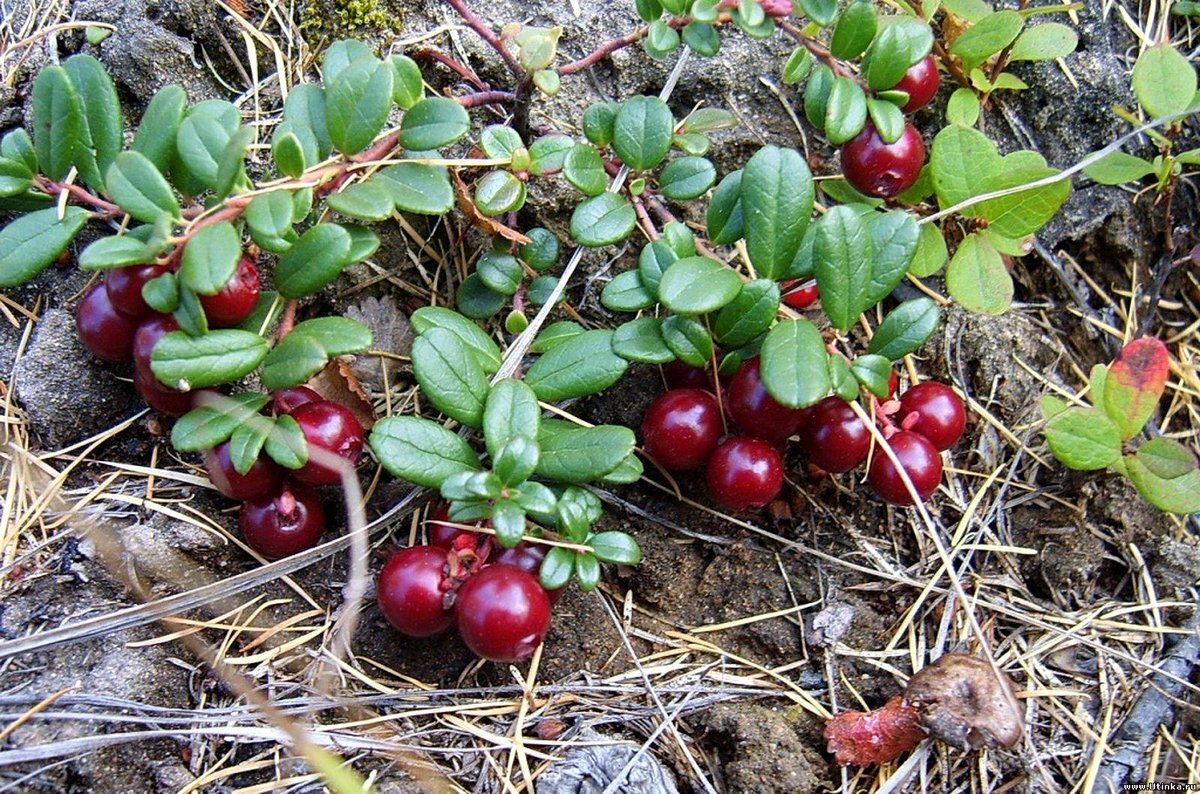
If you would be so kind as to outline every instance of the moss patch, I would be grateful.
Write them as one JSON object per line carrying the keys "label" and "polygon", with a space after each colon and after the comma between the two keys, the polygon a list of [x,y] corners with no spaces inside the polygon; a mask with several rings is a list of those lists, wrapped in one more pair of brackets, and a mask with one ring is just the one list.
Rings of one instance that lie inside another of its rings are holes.
{"label": "moss patch", "polygon": [[347,38],[371,39],[386,31],[399,29],[401,10],[385,0],[307,0],[301,12],[301,29],[306,39],[311,43]]}

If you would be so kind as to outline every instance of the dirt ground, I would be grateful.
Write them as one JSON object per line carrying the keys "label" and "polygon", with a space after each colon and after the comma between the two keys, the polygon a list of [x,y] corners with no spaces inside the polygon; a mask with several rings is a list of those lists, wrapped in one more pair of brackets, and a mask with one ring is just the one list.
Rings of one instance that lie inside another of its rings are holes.
{"label": "dirt ground", "polygon": [[[1163,214],[1149,197],[1081,181],[1059,217],[1038,236],[1043,249],[1013,263],[1019,302],[1003,317],[982,317],[955,310],[902,376],[945,379],[966,393],[973,411],[967,435],[949,454],[945,484],[930,505],[931,522],[879,503],[855,476],[812,480],[798,459],[789,459],[787,505],[774,514],[721,515],[696,476],[679,478],[682,502],[660,480],[605,491],[604,527],[633,533],[646,554],[638,567],[607,570],[599,593],[568,592],[536,661],[512,667],[479,662],[457,639],[405,640],[389,629],[368,596],[348,661],[323,678],[348,573],[344,550],[249,587],[224,585],[180,614],[188,622],[164,628],[130,594],[131,577],[156,598],[184,594],[259,568],[235,538],[236,513],[209,488],[196,458],[171,451],[164,422],[140,411],[125,369],[98,364],[75,341],[71,311],[88,277],[73,268],[54,269],[5,297],[0,332],[5,481],[0,532],[10,556],[0,562],[0,791],[140,792],[318,790],[321,783],[283,748],[278,733],[176,640],[181,631],[201,636],[277,706],[330,744],[381,791],[479,791],[600,792],[606,785],[552,773],[527,783],[553,760],[631,768],[623,791],[803,792],[872,789],[895,770],[841,771],[825,751],[820,718],[830,710],[881,704],[900,691],[915,663],[949,651],[983,652],[966,616],[973,610],[991,654],[1018,682],[1030,734],[1017,751],[966,755],[924,748],[916,784],[932,790],[1068,791],[1085,780],[1145,687],[1144,676],[1195,614],[1200,561],[1195,524],[1156,512],[1117,476],[1069,473],[1049,456],[1040,433],[1037,399],[1050,390],[1080,391],[1091,364],[1107,360],[1148,309],[1139,298],[1162,256]],[[383,48],[444,47],[499,87],[507,78],[495,56],[440,2],[399,2],[311,5],[249,4],[247,19],[202,0],[41,1],[31,31],[68,18],[112,23],[118,30],[97,47],[69,28],[38,39],[0,87],[0,130],[22,122],[31,75],[55,57],[91,51],[113,72],[130,120],[163,84],[182,81],[193,101],[245,93],[249,58],[271,73],[270,46],[281,47],[294,71],[309,74],[322,38],[347,31]],[[1138,42],[1116,3],[1095,1],[1075,12],[1082,42],[1063,62],[1013,68],[1034,90],[997,99],[984,121],[1004,151],[1030,146],[1064,168],[1128,130],[1109,108],[1130,103],[1127,75]],[[692,58],[670,103],[679,116],[699,102],[732,109],[743,124],[714,136],[718,173],[734,170],[763,142],[803,146],[818,165],[831,149],[811,136],[803,143],[784,106],[800,102],[795,90],[772,91],[787,44],[731,35],[716,60]],[[341,313],[370,297],[393,299],[406,313],[428,301],[413,238],[394,227],[370,267],[354,268],[310,308]],[[480,0],[471,6],[496,27],[513,20],[566,26],[562,49],[573,58],[636,24],[628,3]],[[632,48],[563,83],[559,96],[538,105],[533,122],[571,128],[588,102],[659,90],[670,68]],[[414,541],[424,502],[368,465],[362,468],[372,526],[372,571],[393,547]],[[1194,390],[1200,284],[1195,266],[1179,268],[1163,287],[1156,328],[1172,337]],[[663,387],[657,367],[634,366],[618,385],[569,409],[588,421],[633,424]],[[1156,780],[1196,780],[1193,687],[1178,718],[1145,752]],[[608,277],[635,264],[636,247],[589,252],[568,303],[597,324],[615,323],[597,298]],[[551,179],[522,212],[522,227],[543,223],[565,238],[573,190]],[[1159,419],[1164,429],[1195,440],[1200,418],[1182,386]],[[1173,223],[1193,240],[1200,207],[1190,182],[1176,198]],[[931,537],[942,537],[970,604],[954,596]],[[271,119],[279,91],[266,81],[245,111]],[[412,386],[401,367],[392,385],[393,405],[411,404]],[[119,565],[104,564],[100,536],[118,540]],[[434,68],[428,80],[453,89],[451,73]],[[445,229],[421,228],[446,253]],[[942,117],[937,107],[916,116],[927,127]]]}

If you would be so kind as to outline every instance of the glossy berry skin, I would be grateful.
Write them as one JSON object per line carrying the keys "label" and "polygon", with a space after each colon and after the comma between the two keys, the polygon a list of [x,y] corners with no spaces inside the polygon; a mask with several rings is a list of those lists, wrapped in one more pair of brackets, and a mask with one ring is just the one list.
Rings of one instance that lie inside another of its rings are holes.
{"label": "glossy berry skin", "polygon": [[323,400],[322,396],[311,388],[302,386],[275,391],[272,402],[272,412],[278,415],[289,415],[302,405]]}
{"label": "glossy berry skin", "polygon": [[881,139],[873,125],[868,124],[860,134],[842,146],[840,156],[843,173],[849,183],[857,190],[867,195],[882,198],[893,198],[915,183],[925,162],[925,146],[917,130],[910,124],[906,124],[901,135],[895,142],[888,144]]}
{"label": "glossy berry skin", "polygon": [[936,94],[939,86],[940,78],[934,57],[931,53],[908,69],[903,78],[892,89],[904,91],[909,95],[909,100],[901,109],[906,113],[912,113],[928,104]]}
{"label": "glossy berry skin", "polygon": [[840,473],[848,471],[860,465],[867,457],[870,447],[871,436],[868,428],[858,417],[847,402],[836,396],[830,396],[819,402],[813,407],[810,419],[800,432],[800,441],[811,463],[828,472]]}
{"label": "glossy berry skin", "polygon": [[242,322],[252,311],[257,304],[261,289],[259,272],[252,259],[244,255],[240,260],[233,276],[220,291],[212,295],[200,295],[199,299],[210,327],[219,328],[235,326]]}
{"label": "glossy berry skin", "polygon": [[445,577],[447,554],[445,550],[429,546],[416,546],[396,552],[389,559],[381,571],[377,581],[377,600],[382,613],[389,623],[402,633],[411,637],[428,637],[441,633],[452,626],[455,619],[453,610],[444,608],[444,592],[441,587]]}
{"label": "glossy berry skin", "polygon": [[707,483],[710,491],[717,500],[728,509],[736,511],[765,505],[777,496],[783,484],[783,467],[781,457],[775,447],[763,440],[747,436],[734,436],[721,443],[709,459],[707,467]]}
{"label": "glossy berry skin", "polygon": [[142,288],[149,281],[167,272],[167,267],[149,265],[135,265],[108,270],[105,275],[104,285],[113,306],[123,314],[136,320],[151,314],[152,310],[142,297]]}
{"label": "glossy berry skin", "polygon": [[777,443],[783,443],[799,430],[805,419],[804,412],[781,405],[770,396],[761,378],[759,358],[749,360],[740,368],[729,385],[725,405],[730,416],[743,431],[750,435]]}
{"label": "glossy berry skin", "polygon": [[285,482],[282,491],[257,500],[243,502],[239,517],[239,527],[247,544],[265,558],[275,560],[309,549],[316,545],[325,528],[325,512],[319,497],[312,491],[295,483]]}
{"label": "glossy berry skin", "polygon": [[[963,402],[948,385],[928,380],[911,388],[901,395],[898,419],[910,430],[924,436],[940,451],[948,449],[954,445],[962,435],[966,425],[966,414]],[[912,413],[919,414],[914,424],[904,421]]]}
{"label": "glossy berry skin", "polygon": [[508,565],[494,564],[484,568],[470,578],[458,591],[455,608],[459,633],[467,646],[480,657],[496,662],[519,662],[531,656],[549,629],[551,610],[549,599],[535,577],[520,568]]}
{"label": "glossy berry skin", "polygon": [[248,500],[259,499],[278,492],[283,476],[283,469],[268,457],[260,454],[245,474],[238,473],[231,460],[229,442],[224,442],[204,452],[204,463],[210,480],[219,492],[229,498],[237,500]]}
{"label": "glossy berry skin", "polygon": [[724,431],[719,404],[712,393],[698,389],[676,389],[667,392],[655,400],[647,410],[642,426],[643,445],[647,452],[666,468],[673,470],[685,470],[701,467],[716,447]]}
{"label": "glossy berry skin", "polygon": [[137,329],[136,321],[120,313],[112,304],[102,283],[92,286],[77,306],[75,318],[77,334],[83,346],[99,358],[111,362],[125,362],[132,358],[135,333]]}
{"label": "glossy berry skin", "polygon": [[[546,545],[521,541],[514,547],[509,549],[499,548],[488,559],[488,564],[508,565],[519,568],[532,575],[535,579],[539,578],[541,565],[549,549]],[[557,602],[566,588],[544,590],[552,606]]]}
{"label": "glossy berry skin", "polygon": [[459,536],[476,534],[445,523],[449,521],[449,509],[447,503],[440,503],[430,515],[427,530],[429,541],[432,546],[446,550],[452,550],[455,546],[455,542]]}
{"label": "glossy berry skin", "polygon": [[315,449],[338,455],[352,466],[356,466],[362,457],[364,431],[362,425],[350,410],[339,404],[329,401],[322,400],[301,405],[291,414],[299,425],[309,446],[310,460],[301,468],[291,473],[297,480],[313,485],[329,485],[340,481],[339,469],[316,460]]}
{"label": "glossy berry skin", "polygon": [[819,298],[819,290],[815,281],[801,282],[797,281],[788,286],[789,290],[782,297],[783,303],[794,309],[803,310],[812,306]]}
{"label": "glossy berry skin", "polygon": [[888,396],[890,398],[895,396],[899,385],[899,378],[897,373],[893,370],[889,375],[888,386]]}
{"label": "glossy berry skin", "polygon": [[134,383],[139,396],[154,410],[172,416],[179,416],[190,410],[193,402],[193,393],[180,391],[162,384],[153,374],[150,364],[150,356],[155,345],[162,336],[180,328],[170,315],[155,314],[145,319],[138,327],[133,340]]}
{"label": "glossy berry skin", "polygon": [[[931,442],[917,432],[899,431],[888,440],[904,470],[908,474],[922,501],[928,500],[940,482],[942,474],[942,463],[938,453]],[[876,449],[868,471],[868,482],[879,497],[890,504],[901,506],[908,506],[914,503],[897,470],[883,449]]]}
{"label": "glossy berry skin", "polygon": [[151,375],[150,360],[151,354],[155,345],[167,333],[179,330],[178,324],[171,315],[159,314],[154,314],[144,320],[138,325],[133,340],[132,355],[136,369]]}
{"label": "glossy berry skin", "polygon": [[714,392],[715,387],[713,375],[705,368],[691,366],[679,360],[674,360],[662,366],[663,375],[668,389],[699,389]]}

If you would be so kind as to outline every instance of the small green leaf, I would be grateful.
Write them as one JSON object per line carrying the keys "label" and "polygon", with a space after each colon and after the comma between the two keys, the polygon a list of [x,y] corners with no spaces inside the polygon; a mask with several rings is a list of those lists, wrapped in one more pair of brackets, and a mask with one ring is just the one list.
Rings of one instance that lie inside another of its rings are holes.
{"label": "small green leaf", "polygon": [[[1060,181],[982,202],[974,208],[977,214],[988,220],[988,232],[1011,238],[1020,238],[1036,232],[1052,218],[1071,193],[1069,179]],[[1028,168],[1005,169],[989,186],[989,192],[1020,187],[1059,173],[1054,169],[1036,166]]]}
{"label": "small green leaf", "polygon": [[32,114],[33,139],[40,171],[54,181],[62,181],[69,172],[79,150],[87,141],[87,124],[79,96],[66,70],[60,66],[47,66],[39,72],[32,86]]}
{"label": "small green leaf", "polygon": [[717,30],[713,25],[703,21],[693,20],[684,27],[682,33],[682,40],[689,48],[701,55],[709,57],[716,55],[720,51],[721,39]]}
{"label": "small green leaf", "polygon": [[636,454],[631,453],[613,470],[600,478],[600,483],[619,485],[633,484],[639,481],[644,473],[644,466]]}
{"label": "small green leaf", "polygon": [[546,228],[536,227],[526,231],[526,236],[530,238],[529,242],[521,244],[518,249],[518,256],[522,262],[537,271],[543,271],[552,267],[557,263],[560,252],[560,244],[558,238]]}
{"label": "small green leaf", "polygon": [[905,130],[905,117],[899,106],[891,102],[870,97],[867,101],[867,109],[871,122],[881,139],[886,143],[893,143],[899,139]]}
{"label": "small green leaf", "polygon": [[871,278],[866,300],[868,306],[878,303],[890,294],[905,276],[919,245],[920,230],[914,218],[908,213],[898,210],[894,210],[870,216],[867,226],[871,241]]}
{"label": "small green leaf", "polygon": [[456,304],[460,312],[473,319],[485,319],[492,316],[502,308],[506,302],[507,296],[492,290],[483,282],[478,273],[471,273],[460,285],[456,292]]}
{"label": "small green leaf", "polygon": [[539,582],[545,590],[557,590],[566,586],[570,581],[574,573],[575,560],[577,555],[573,550],[559,546],[550,548],[541,564],[539,571]]}
{"label": "small green leaf", "polygon": [[494,171],[487,174],[478,181],[475,186],[474,201],[476,206],[484,215],[493,216],[516,211],[524,204],[526,196],[526,186],[509,171]]}
{"label": "small green leaf", "polygon": [[636,214],[634,209],[625,198],[614,193],[606,192],[587,199],[576,207],[572,215],[570,227],[573,239],[582,246],[597,247],[613,244],[625,238],[633,229],[636,223]]}
{"label": "small green leaf", "polygon": [[1108,369],[1102,394],[1097,396],[1099,406],[1120,430],[1121,438],[1127,440],[1138,434],[1152,415],[1163,392],[1169,375],[1170,363],[1168,350],[1161,341],[1153,337],[1143,337],[1127,343]]}
{"label": "small green leaf", "polygon": [[[242,475],[248,473],[258,459],[267,439],[275,426],[275,422],[263,416],[252,415],[247,417],[245,422],[233,429],[229,441],[229,456],[235,470]],[[307,446],[306,441],[304,451],[307,457]]]}
{"label": "small green leaf", "polygon": [[558,482],[583,483],[593,481],[613,470],[633,451],[635,440],[633,432],[627,428],[613,425],[599,425],[591,428],[577,427],[558,421],[544,421],[538,439],[541,449],[541,458],[535,473],[541,478]]}
{"label": "small green leaf", "polygon": [[[1001,172],[1001,159],[994,143],[979,131],[964,127],[951,125],[945,128],[934,138],[930,158],[931,175],[940,206],[944,209],[977,195],[985,193]],[[968,209],[964,214],[971,215],[973,210]]]}
{"label": "small green leaf", "polygon": [[154,253],[147,244],[129,235],[101,237],[86,247],[78,257],[78,266],[85,270],[104,269],[151,262],[154,258]]}
{"label": "small green leaf", "polygon": [[480,147],[489,158],[512,158],[515,151],[524,147],[524,143],[518,133],[511,127],[500,124],[492,124],[483,130],[480,140]]}
{"label": "small green leaf", "polygon": [[1011,303],[1014,291],[1013,283],[1001,256],[989,240],[977,232],[964,238],[948,265],[946,272],[946,285],[952,297],[969,311],[986,314],[998,314],[1004,312]]}
{"label": "small green leaf", "polygon": [[21,284],[35,276],[55,261],[89,219],[87,211],[77,207],[67,206],[63,218],[59,220],[57,208],[53,207],[29,213],[21,216],[0,230],[0,287],[9,287]]}
{"label": "small green leaf", "polygon": [[1151,117],[1162,117],[1178,113],[1188,108],[1193,101],[1197,90],[1197,78],[1196,71],[1185,57],[1169,44],[1160,44],[1143,50],[1133,69],[1132,86],[1139,103]]}
{"label": "small green leaf", "polygon": [[179,126],[176,143],[178,158],[174,164],[173,173],[179,186],[187,193],[197,193],[214,187],[217,183],[221,155],[230,140],[231,132],[227,131],[217,117],[203,112],[196,112],[194,107],[185,117]]}
{"label": "small green leaf", "polygon": [[769,394],[782,405],[794,408],[808,407],[828,395],[831,387],[828,364],[829,357],[820,331],[809,321],[803,318],[782,320],[770,331],[762,345],[760,367],[763,382]]}
{"label": "small green leaf", "polygon": [[181,284],[178,284],[177,303],[173,316],[183,332],[193,337],[199,337],[208,333],[208,324],[204,309],[200,302],[199,297],[193,290],[187,288]]}
{"label": "small green leaf", "polygon": [[666,103],[656,97],[638,95],[631,98],[622,104],[615,119],[612,146],[622,161],[634,170],[644,170],[652,168],[662,162],[669,150],[674,130],[674,118]]}
{"label": "small green leaf", "polygon": [[925,224],[920,227],[917,249],[910,264],[909,272],[918,279],[930,276],[941,270],[948,260],[949,255],[945,240],[940,229],[934,224]]}
{"label": "small green leaf", "polygon": [[500,545],[505,548],[515,547],[522,539],[526,525],[526,516],[524,511],[512,501],[505,499],[496,500],[491,516],[491,524],[496,533],[495,537]]}
{"label": "small green leaf", "polygon": [[1011,10],[1001,10],[985,16],[957,37],[949,47],[949,52],[961,58],[967,71],[981,64],[1013,42],[1021,31],[1024,23],[1022,16],[1018,12]]}
{"label": "small green leaf", "polygon": [[876,330],[868,347],[869,353],[881,356],[890,361],[895,361],[915,351],[928,340],[936,328],[940,318],[940,311],[936,303],[930,298],[918,298],[903,302],[890,312]]}
{"label": "small green leaf", "polygon": [[658,239],[645,245],[639,255],[638,273],[643,287],[656,298],[663,273],[676,261],[680,258],[665,239]]}
{"label": "small green leaf", "polygon": [[1074,52],[1078,43],[1078,36],[1074,29],[1064,24],[1052,22],[1029,26],[1018,37],[1009,54],[1009,61],[1032,61],[1051,60],[1062,57]]}
{"label": "small green leaf", "polygon": [[[1138,491],[1149,502],[1162,510],[1183,515],[1200,512],[1200,472],[1191,453],[1176,442],[1166,439],[1154,439],[1139,447],[1135,455],[1124,457],[1125,468]],[[1176,473],[1189,462],[1184,460],[1185,455],[1190,459],[1190,469],[1182,474]],[[1169,477],[1163,475],[1164,470],[1177,476]]]}
{"label": "small green leaf", "polygon": [[77,54],[67,59],[63,65],[78,96],[83,116],[84,133],[81,147],[77,150],[75,162],[86,182],[97,190],[104,190],[103,175],[123,146],[123,127],[120,102],[113,82],[104,66],[91,55]]}
{"label": "small green leaf", "polygon": [[1072,407],[1055,415],[1046,422],[1046,439],[1054,456],[1070,468],[1080,470],[1094,470],[1106,468],[1121,457],[1121,440],[1117,428],[1108,417],[1095,409]]}
{"label": "small green leaf", "polygon": [[554,402],[599,392],[615,383],[624,373],[628,365],[625,360],[613,352],[611,343],[613,332],[609,330],[591,330],[575,336],[556,346],[536,360],[526,373],[524,381],[542,401]]}
{"label": "small green leaf", "polygon": [[342,317],[322,317],[298,323],[271,351],[264,360],[261,374],[263,386],[271,390],[289,388],[304,383],[323,369],[332,357],[368,350],[373,340],[371,330],[358,321]]}
{"label": "small green leaf", "polygon": [[409,57],[402,55],[390,55],[387,60],[393,71],[393,101],[402,108],[408,110],[424,97],[423,77],[417,64]]}
{"label": "small green leaf", "polygon": [[517,259],[511,255],[488,251],[483,254],[476,263],[476,271],[483,283],[493,290],[504,295],[512,295],[516,293],[522,281],[524,273]]}
{"label": "small green leaf", "polygon": [[476,454],[465,440],[453,432],[430,420],[409,416],[391,416],[375,424],[370,433],[369,446],[383,467],[392,475],[422,486],[436,488],[449,477],[459,472],[479,470]]}
{"label": "small green leaf", "polygon": [[843,144],[858,135],[864,127],[867,119],[868,112],[866,96],[861,86],[850,77],[838,76],[834,80],[826,106],[824,128],[829,141],[835,145]]}
{"label": "small green leaf", "polygon": [[[310,158],[306,151],[306,147],[296,131],[287,129],[285,122],[275,129],[272,139],[272,155],[280,172],[295,179],[301,178],[308,165],[310,159],[315,161],[316,157]],[[315,146],[315,137],[312,141]]]}
{"label": "small green leaf", "polygon": [[656,297],[645,288],[638,270],[629,270],[619,274],[610,281],[604,288],[601,294],[601,304],[606,308],[613,311],[632,312],[638,311],[649,307],[656,303]]}
{"label": "small green leaf", "polygon": [[850,369],[855,379],[877,397],[884,399],[890,397],[890,385],[889,381],[892,374],[891,363],[888,358],[874,354],[867,354],[856,358],[850,365]]}
{"label": "small green leaf", "polygon": [[477,428],[481,426],[489,387],[487,375],[470,348],[453,332],[434,326],[413,340],[411,356],[414,375],[425,397],[442,413],[466,425]]}
{"label": "small green leaf", "polygon": [[805,116],[812,125],[820,130],[824,130],[825,119],[829,96],[832,89],[835,78],[833,71],[825,64],[821,63],[814,67],[806,85],[804,95],[804,106]]}
{"label": "small green leaf", "polygon": [[680,259],[671,265],[662,276],[658,289],[659,299],[666,307],[679,314],[699,315],[718,310],[736,297],[743,285],[738,273],[717,260],[699,256],[692,256]]}
{"label": "small green leaf", "polygon": [[830,51],[836,58],[847,59],[856,58],[864,52],[875,36],[877,28],[877,21],[875,8],[872,2],[861,0],[849,4],[839,17],[830,42]]}
{"label": "small green leaf", "polygon": [[701,157],[684,157],[673,160],[661,172],[659,180],[662,193],[668,198],[676,200],[687,200],[697,198],[705,193],[714,183],[716,176],[715,166],[708,160]]}
{"label": "small green leaf", "polygon": [[966,127],[972,127],[976,122],[980,114],[980,102],[976,92],[968,88],[960,87],[952,93],[947,105],[946,116],[948,122]]}
{"label": "small green leaf", "polygon": [[595,146],[580,143],[576,145],[568,152],[563,168],[563,175],[571,184],[588,196],[595,196],[605,192],[608,182],[603,162]]}
{"label": "small green leaf", "polygon": [[636,565],[641,561],[642,555],[640,548],[635,540],[626,533],[618,531],[606,531],[594,535],[587,540],[587,545],[591,546],[597,558],[603,562],[628,565]]}
{"label": "small green leaf", "polygon": [[407,149],[421,151],[436,150],[454,143],[467,134],[470,128],[470,120],[467,111],[457,101],[444,97],[434,97],[422,99],[406,112],[402,120],[399,143]]}
{"label": "small green leaf", "polygon": [[832,387],[833,394],[847,402],[851,402],[857,399],[860,389],[858,382],[845,359],[840,356],[828,356],[827,367]]}
{"label": "small green leaf", "polygon": [[166,314],[177,310],[179,302],[179,287],[174,273],[167,271],[145,283],[142,288],[142,298],[153,311]]}
{"label": "small green leaf", "polygon": [[653,57],[661,57],[673,51],[679,46],[680,38],[679,33],[661,18],[650,23],[646,37],[644,41],[648,53]]}
{"label": "small green leaf", "polygon": [[642,317],[619,325],[614,332],[612,343],[613,352],[630,361],[655,364],[663,364],[675,360],[675,355],[667,346],[661,334],[661,319],[654,317]]}
{"label": "small green leaf", "polygon": [[198,337],[193,337],[181,331],[168,332],[155,345],[151,354],[150,368],[161,383],[183,391],[220,385],[239,379],[255,369],[268,353],[267,341],[253,333],[235,329],[219,329]]}
{"label": "small green leaf", "polygon": [[788,85],[792,85],[798,83],[808,75],[813,65],[813,57],[806,47],[796,47],[785,63],[782,73],[783,82]]}
{"label": "small green leaf", "polygon": [[[386,121],[392,102],[393,82],[395,74],[392,65],[370,58],[361,58],[340,71],[332,81],[327,82],[326,114],[329,133],[335,147],[346,154],[353,154],[362,150],[377,136]],[[437,146],[422,146],[414,148],[431,149]]]}
{"label": "small green leaf", "polygon": [[241,126],[229,139],[219,158],[218,169],[214,186],[214,194],[216,198],[223,199],[246,181],[245,158],[247,150],[254,141],[255,133],[251,127]]}
{"label": "small green leaf", "polygon": [[527,480],[536,467],[540,454],[540,447],[529,435],[515,435],[501,446],[494,456],[493,470],[505,486],[515,486]]}
{"label": "small green leaf", "polygon": [[541,408],[532,389],[522,381],[506,378],[497,382],[491,389],[486,399],[482,425],[489,454],[495,459],[499,456],[501,448],[517,435],[537,439],[540,427]]}
{"label": "small green leaf", "polygon": [[390,218],[395,207],[391,191],[386,180],[376,179],[369,180],[352,184],[337,192],[330,195],[327,200],[328,206],[335,211],[347,216],[368,221],[381,221]]}
{"label": "small green leaf", "polygon": [[171,443],[179,452],[194,452],[206,450],[216,446],[227,440],[236,428],[261,410],[268,401],[268,395],[255,393],[242,393],[223,398],[219,405],[203,405],[192,410],[178,419],[171,432]]}
{"label": "small green leaf", "polygon": [[544,175],[559,171],[563,168],[567,154],[574,147],[575,143],[573,139],[565,135],[547,135],[539,138],[533,142],[529,148],[529,152],[531,159],[531,172],[536,175]]}
{"label": "small green leaf", "polygon": [[737,348],[748,343],[768,329],[774,320],[780,304],[780,290],[776,283],[768,279],[758,279],[744,284],[733,301],[720,310],[713,325],[715,338],[727,349]]}
{"label": "small green leaf", "polygon": [[806,16],[819,26],[825,27],[831,24],[836,17],[837,9],[837,0],[799,0],[800,6]]}
{"label": "small green leaf", "polygon": [[415,332],[421,334],[435,327],[444,328],[459,337],[462,342],[468,346],[485,372],[489,374],[496,372],[501,363],[502,356],[499,348],[487,333],[474,322],[451,310],[442,307],[426,306],[418,309],[409,318]]}
{"label": "small green leaf", "polygon": [[822,305],[834,326],[842,331],[847,331],[856,323],[859,317],[872,303],[872,239],[866,224],[855,210],[847,205],[833,207],[816,225],[816,235],[814,243],[814,267]]}
{"label": "small green leaf", "polygon": [[702,367],[709,363],[713,356],[713,342],[704,324],[695,318],[681,315],[673,315],[662,321],[661,332],[664,341],[676,358],[691,366]]}
{"label": "small green leaf", "polygon": [[383,187],[387,188],[397,209],[402,211],[428,215],[439,215],[448,212],[454,205],[454,193],[445,167],[434,166],[418,163],[400,163],[386,168],[379,172],[376,179]]}
{"label": "small green leaf", "polygon": [[377,61],[376,57],[370,48],[362,42],[356,39],[343,39],[334,42],[327,47],[324,54],[321,69],[321,75],[326,85],[330,84],[336,80],[340,74],[352,64],[360,60]]}
{"label": "small green leaf", "polygon": [[933,35],[927,23],[911,16],[898,14],[882,17],[879,21],[880,29],[868,49],[863,61],[863,73],[870,88],[876,92],[893,88],[903,77],[907,70],[930,52],[933,44]]}
{"label": "small green leaf", "polygon": [[[310,135],[317,145],[317,157],[322,160],[329,155],[333,145],[328,128],[326,92],[322,87],[314,84],[301,83],[292,87],[284,104],[283,113],[284,124],[290,124],[299,136],[301,130]],[[326,85],[330,85],[334,77],[326,77]]]}
{"label": "small green leaf", "polygon": [[791,263],[798,250],[812,212],[815,191],[811,174],[804,159],[797,151],[768,145],[762,148],[751,157],[744,170],[740,187],[741,200],[745,221],[745,237],[748,256],[760,276],[773,279],[782,275]]}
{"label": "small green leaf", "polygon": [[198,294],[213,295],[223,289],[235,273],[242,254],[241,240],[236,229],[231,222],[221,221],[201,228],[191,237],[182,254],[179,276],[183,284]]}
{"label": "small green leaf", "polygon": [[1100,184],[1109,185],[1115,185],[1137,181],[1155,171],[1153,164],[1141,158],[1119,151],[1113,151],[1084,168],[1084,173],[1094,181]]}
{"label": "small green leaf", "polygon": [[1148,440],[1139,446],[1136,454],[1139,460],[1155,477],[1165,480],[1172,480],[1189,475],[1197,469],[1197,461],[1195,455],[1184,445],[1173,439],[1159,437]]}
{"label": "small green leaf", "polygon": [[706,216],[706,224],[710,240],[716,244],[731,244],[741,238],[744,232],[744,222],[741,195],[741,184],[743,173],[740,169],[727,174],[718,185],[711,196]]}
{"label": "small green leaf", "polygon": [[583,333],[585,329],[580,324],[570,320],[563,320],[546,325],[539,333],[530,347],[531,352],[538,353],[546,352],[572,337]]}
{"label": "small green leaf", "polygon": [[338,276],[347,262],[352,242],[350,234],[340,225],[329,223],[320,223],[308,229],[280,259],[275,275],[276,287],[282,296],[291,298],[302,297],[315,293]]}
{"label": "small green leaf", "polygon": [[174,156],[177,132],[183,117],[187,99],[185,90],[177,85],[167,85],[155,93],[143,114],[132,144],[132,149],[143,154],[161,171],[167,171]]}
{"label": "small green leaf", "polygon": [[598,146],[605,146],[612,142],[616,117],[620,107],[617,103],[608,102],[591,104],[583,114],[582,123],[584,134],[590,142]]}
{"label": "small green leaf", "polygon": [[180,216],[179,205],[168,183],[152,162],[148,158],[136,151],[125,151],[117,155],[106,176],[106,183],[110,195],[121,208],[136,219],[151,223],[164,216],[177,220]]}

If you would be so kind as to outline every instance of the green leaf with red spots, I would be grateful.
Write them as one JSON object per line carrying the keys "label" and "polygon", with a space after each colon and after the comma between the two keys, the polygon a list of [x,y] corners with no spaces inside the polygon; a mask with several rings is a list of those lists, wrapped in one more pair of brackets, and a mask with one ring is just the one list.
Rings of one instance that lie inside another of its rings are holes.
{"label": "green leaf with red spots", "polygon": [[1098,398],[1103,410],[1117,426],[1123,439],[1131,438],[1139,433],[1150,417],[1164,390],[1169,371],[1169,356],[1166,346],[1156,338],[1146,337],[1132,341],[1126,345],[1111,366],[1104,380],[1103,395]]}

